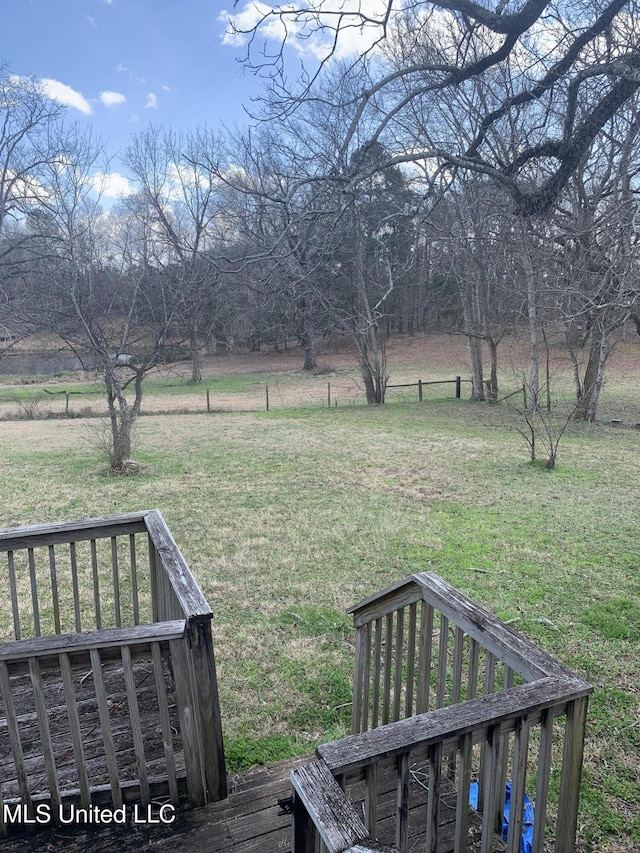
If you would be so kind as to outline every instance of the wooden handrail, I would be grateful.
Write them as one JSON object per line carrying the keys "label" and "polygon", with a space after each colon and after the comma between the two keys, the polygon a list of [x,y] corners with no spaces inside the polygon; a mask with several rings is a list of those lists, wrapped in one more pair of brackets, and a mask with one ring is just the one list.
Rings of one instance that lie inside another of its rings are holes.
{"label": "wooden handrail", "polygon": [[565,713],[568,702],[588,696],[594,688],[580,679],[561,679],[549,677],[531,684],[527,684],[405,719],[317,747],[316,754],[323,759],[333,774],[341,774],[363,768],[382,759],[398,756],[419,745],[425,748],[441,743],[444,750],[454,747],[463,734],[473,733],[478,741],[485,738],[489,729],[499,724],[505,732],[509,731],[509,722],[525,714],[529,723],[534,724],[539,721],[542,711],[553,707],[556,716]]}
{"label": "wooden handrail", "polygon": [[562,678],[573,678],[573,673],[524,637],[435,574],[430,572],[422,572],[410,576],[353,606],[347,611],[353,615],[355,629],[361,627],[375,619],[406,606],[416,600],[423,599],[464,631],[526,680],[532,681],[552,675]]}
{"label": "wooden handrail", "polygon": [[146,531],[145,518],[148,512],[137,512],[105,517],[101,517],[57,523],[51,523],[0,530],[0,553],[38,547],[90,540],[141,532]]}
{"label": "wooden handrail", "polygon": [[308,819],[313,824],[329,853],[366,853],[376,851],[380,853],[400,853],[398,848],[381,845],[373,840],[353,807],[335,780],[324,761],[314,761],[295,770],[289,775],[294,789],[294,838],[293,853],[311,853],[315,848],[314,839],[308,831]]}
{"label": "wooden handrail", "polygon": [[103,649],[126,646],[144,645],[150,642],[167,642],[171,640],[184,638],[186,620],[174,620],[172,621],[120,628],[105,629],[74,634],[51,635],[0,644],[0,660],[8,663],[29,658],[42,658],[64,653],[72,655],[90,651],[92,649]]}
{"label": "wooden handrail", "polygon": [[161,559],[162,566],[186,619],[203,618],[212,619],[211,609],[199,586],[195,580],[168,527],[160,511],[156,509],[149,512],[145,515],[146,528],[153,543]]}

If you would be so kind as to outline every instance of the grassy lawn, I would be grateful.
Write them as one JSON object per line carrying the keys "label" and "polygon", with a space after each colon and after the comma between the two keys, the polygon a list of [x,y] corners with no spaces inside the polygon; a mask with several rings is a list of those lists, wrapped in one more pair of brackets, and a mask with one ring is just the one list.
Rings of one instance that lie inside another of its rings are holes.
{"label": "grassy lawn", "polygon": [[423,403],[397,403],[377,409],[358,406],[321,409],[143,418],[139,421],[136,456],[147,468],[136,477],[118,478],[105,474],[105,463],[87,440],[85,421],[7,421],[0,424],[1,527],[159,507],[214,609],[214,627],[228,763],[231,770],[309,750],[317,742],[346,734],[350,725],[352,634],[344,608],[413,571],[433,570],[530,637],[596,686],[590,709],[580,828],[583,851],[640,850],[640,656],[640,539],[637,532],[640,497],[640,431],[607,427],[575,428],[563,439],[555,472],[528,464],[525,444],[490,407],[431,396]]}

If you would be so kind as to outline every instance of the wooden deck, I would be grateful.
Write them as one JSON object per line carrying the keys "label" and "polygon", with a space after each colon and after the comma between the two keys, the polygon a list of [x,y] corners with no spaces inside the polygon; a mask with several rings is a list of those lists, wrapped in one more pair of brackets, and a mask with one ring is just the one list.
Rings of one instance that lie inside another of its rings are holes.
{"label": "wooden deck", "polygon": [[[122,826],[80,828],[68,826],[11,837],[3,842],[3,853],[31,853],[35,851],[78,853],[111,853],[115,850],[167,851],[173,853],[282,853],[291,850],[291,816],[278,814],[277,800],[291,796],[290,770],[313,759],[308,755],[229,776],[230,794],[227,800],[199,809],[179,813],[172,824],[132,824],[133,808],[128,806],[129,822]],[[407,851],[424,850],[424,818],[427,792],[422,771],[417,767],[413,772],[410,805],[410,834]],[[378,837],[384,843],[394,843],[395,780],[391,774],[383,774],[379,780]],[[439,853],[450,853],[453,849],[453,832],[455,824],[455,794],[451,792],[443,797],[441,811],[441,828]],[[468,853],[475,853],[479,848],[479,821],[472,816],[470,821]],[[359,811],[363,790],[356,784],[349,791],[352,800]],[[497,836],[493,848],[496,853],[506,848]],[[157,807],[153,814],[157,820]]]}

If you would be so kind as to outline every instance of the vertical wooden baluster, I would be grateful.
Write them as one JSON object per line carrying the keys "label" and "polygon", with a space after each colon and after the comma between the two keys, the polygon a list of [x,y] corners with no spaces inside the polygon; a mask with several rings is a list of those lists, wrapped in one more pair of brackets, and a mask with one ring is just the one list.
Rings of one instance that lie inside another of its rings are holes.
{"label": "vertical wooden baluster", "polygon": [[365,645],[366,647],[364,626],[360,626],[356,629],[355,646],[355,655],[353,675],[353,693],[352,716],[352,734],[357,734],[361,732],[362,718],[362,706]]}
{"label": "vertical wooden baluster", "polygon": [[111,539],[111,556],[114,599],[114,614],[116,627],[121,627],[120,587],[119,580],[118,558],[117,551],[117,539],[114,535]]}
{"label": "vertical wooden baluster", "polygon": [[37,577],[36,572],[34,552],[33,548],[28,548],[28,557],[30,577],[32,603],[34,623],[34,632],[36,637],[41,636],[40,620],[37,585]]}
{"label": "vertical wooden baluster", "polygon": [[500,758],[499,752],[501,743],[500,732],[500,724],[489,727],[487,734],[487,742],[483,744],[483,752],[485,756],[484,771],[480,776],[479,789],[479,802],[483,801],[482,816],[481,853],[492,853],[495,816],[496,812],[501,812],[504,799],[504,794],[499,799],[495,778],[499,764]]}
{"label": "vertical wooden baluster", "polygon": [[29,787],[28,776],[26,768],[19,729],[12,692],[9,671],[5,661],[0,661],[0,688],[2,695],[7,727],[11,746],[11,755],[15,768],[22,803],[27,806],[28,812],[33,818],[33,805]]}
{"label": "vertical wooden baluster", "polygon": [[155,680],[163,739],[164,754],[171,802],[177,806],[179,799],[176,774],[175,757],[173,745],[173,735],[171,727],[164,673],[164,666],[159,643],[152,643],[152,656]]}
{"label": "vertical wooden baluster", "polygon": [[380,694],[382,671],[381,659],[382,647],[382,619],[378,617],[375,621],[374,669],[373,692],[372,728],[376,728],[379,722],[380,702]]}
{"label": "vertical wooden baluster", "polygon": [[126,645],[121,647],[121,654],[131,727],[140,786],[140,797],[143,805],[147,806],[150,801],[150,793],[141,724],[137,699],[137,693],[132,665],[130,648]]}
{"label": "vertical wooden baluster", "polygon": [[407,675],[405,705],[405,718],[411,717],[413,712],[413,700],[415,689],[415,660],[416,644],[417,622],[417,603],[413,602],[409,608],[408,644],[407,665]]}
{"label": "vertical wooden baluster", "polygon": [[95,692],[100,719],[101,735],[104,747],[113,803],[116,808],[122,808],[122,792],[119,779],[118,766],[113,740],[107,696],[103,678],[100,651],[92,648],[90,652]]}
{"label": "vertical wooden baluster", "polygon": [[69,543],[70,549],[70,560],[71,568],[72,586],[74,609],[74,622],[76,632],[81,632],[81,617],[80,598],[77,567],[76,542]]}
{"label": "vertical wooden baluster", "polygon": [[393,614],[391,613],[386,615],[385,624],[386,622],[385,638],[385,661],[382,714],[382,724],[384,725],[390,722],[390,705],[391,683],[391,673],[393,657]]}
{"label": "vertical wooden baluster", "polygon": [[40,739],[43,751],[43,757],[52,808],[55,815],[59,814],[61,801],[52,742],[39,662],[37,658],[29,658],[28,663],[34,698],[34,702],[37,716]]}
{"label": "vertical wooden baluster", "polygon": [[478,684],[479,660],[480,647],[479,643],[470,637],[469,660],[468,678],[467,689],[467,699],[472,699],[477,697]]}
{"label": "vertical wooden baluster", "polygon": [[520,853],[523,823],[529,735],[529,727],[526,717],[521,717],[516,720],[516,728],[514,734],[513,767],[510,803],[510,816],[507,841],[507,853]]}
{"label": "vertical wooden baluster", "polygon": [[377,835],[377,816],[378,794],[378,768],[377,763],[367,765],[365,772],[365,801],[364,805],[365,815],[365,825],[371,836],[375,838]]}
{"label": "vertical wooden baluster", "polygon": [[553,737],[553,713],[551,709],[546,709],[541,712],[540,731],[540,741],[537,768],[534,832],[532,848],[532,853],[544,853],[544,842],[548,792],[551,764],[551,753]]}
{"label": "vertical wooden baluster", "polygon": [[56,565],[54,545],[49,545],[48,548],[50,573],[52,596],[52,600],[54,619],[54,634],[61,634],[60,613]]}
{"label": "vertical wooden baluster", "polygon": [[140,624],[139,601],[137,570],[135,534],[130,534],[129,538],[130,542],[131,581],[131,589],[133,613],[133,624],[136,625]]}
{"label": "vertical wooden baluster", "polygon": [[409,751],[398,758],[397,769],[396,820],[396,825],[395,846],[403,850],[406,849],[408,844],[409,816],[409,778],[410,774]]}
{"label": "vertical wooden baluster", "polygon": [[429,710],[430,685],[432,650],[433,620],[433,607],[424,600],[421,603],[420,636],[420,642],[418,662],[418,680],[416,704],[416,714],[422,714]]}
{"label": "vertical wooden baluster", "polygon": [[96,628],[101,630],[102,624],[100,602],[100,595],[99,582],[98,565],[96,540],[92,539],[90,543],[91,551],[92,574],[93,582],[94,604],[94,610],[96,622]]}
{"label": "vertical wooden baluster", "polygon": [[[489,695],[493,693],[495,689],[495,680],[496,658],[492,653],[487,651],[485,658],[485,666],[484,695]],[[488,748],[488,741],[483,741],[481,745],[481,752],[479,774],[480,781],[485,779],[485,772],[486,752]],[[481,784],[479,789],[478,808],[480,812],[485,812],[485,797],[487,793],[487,787]]]}
{"label": "vertical wooden baluster", "polygon": [[426,834],[426,853],[438,853],[438,845],[440,817],[442,762],[442,744],[435,744],[429,748],[428,756],[429,776],[429,783],[427,809]]}
{"label": "vertical wooden baluster", "polygon": [[448,664],[448,651],[449,621],[447,617],[440,613],[439,659],[438,664],[436,702],[436,708],[444,708],[446,692],[446,680]]}
{"label": "vertical wooden baluster", "polygon": [[360,731],[367,731],[369,726],[370,681],[371,651],[371,623],[369,622],[363,627],[365,632],[364,643],[364,656],[362,706],[362,721]]}
{"label": "vertical wooden baluster", "polygon": [[157,584],[158,562],[158,558],[155,546],[150,535],[148,535],[149,558],[150,580],[150,594],[151,600],[152,622],[159,622],[158,609],[158,591]]}
{"label": "vertical wooden baluster", "polygon": [[69,656],[67,653],[60,653],[59,660],[65,696],[65,701],[74,755],[82,806],[88,808],[91,804],[91,798],[90,787],[85,760],[84,749],[72,672]]}
{"label": "vertical wooden baluster", "polygon": [[404,608],[400,608],[396,613],[395,655],[394,674],[394,687],[393,722],[400,720],[400,713],[402,693],[403,647],[404,649]]}
{"label": "vertical wooden baluster", "polygon": [[472,743],[472,732],[461,736],[459,743],[459,763],[456,808],[455,841],[455,853],[463,853],[467,850],[468,834],[469,800],[471,777]]}
{"label": "vertical wooden baluster", "polygon": [[10,592],[11,603],[13,616],[14,636],[15,640],[20,640],[21,636],[20,627],[19,611],[15,571],[13,551],[7,551]]}

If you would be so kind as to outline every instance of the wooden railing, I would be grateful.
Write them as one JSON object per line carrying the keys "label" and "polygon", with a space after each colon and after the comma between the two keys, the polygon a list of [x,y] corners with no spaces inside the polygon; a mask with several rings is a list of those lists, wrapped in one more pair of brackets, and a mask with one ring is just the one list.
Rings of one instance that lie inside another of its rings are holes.
{"label": "wooden railing", "polygon": [[[226,778],[211,626],[212,612],[158,510],[154,511],[0,531],[0,554],[6,554],[3,579],[8,593],[4,608],[0,602],[0,623],[6,642],[0,644],[0,690],[5,727],[0,726],[0,802],[21,803],[31,809],[40,798],[50,800],[54,817],[60,802],[75,799],[83,805],[109,802],[118,807],[133,799],[147,806],[153,796],[164,795],[175,805],[198,805],[226,797]],[[34,735],[41,745],[42,779],[36,776],[32,746]]]}
{"label": "wooden railing", "polygon": [[[429,853],[446,849],[462,853],[469,843],[470,822],[474,823],[478,847],[483,853],[496,849],[494,832],[502,830],[506,783],[510,782],[510,819],[506,844],[508,853],[520,852],[525,797],[529,792],[536,803],[532,853],[543,853],[554,838],[555,853],[570,853],[574,850],[587,704],[592,687],[434,574],[421,572],[350,608],[356,630],[356,657],[354,675],[353,736],[317,748],[318,760],[335,778],[342,797],[349,793],[356,802],[363,787],[364,825],[369,838],[381,837],[401,850],[417,843]],[[443,825],[442,797],[449,791],[456,806],[446,829]],[[389,790],[393,799],[392,818],[381,821],[379,781],[384,778],[385,816],[389,810]],[[297,811],[304,809],[326,845],[316,817],[298,793]],[[417,781],[425,794],[421,813],[411,798]],[[477,805],[469,806],[472,781],[478,786]],[[300,840],[293,853],[306,853],[312,849]],[[295,792],[300,774],[291,776]]]}

